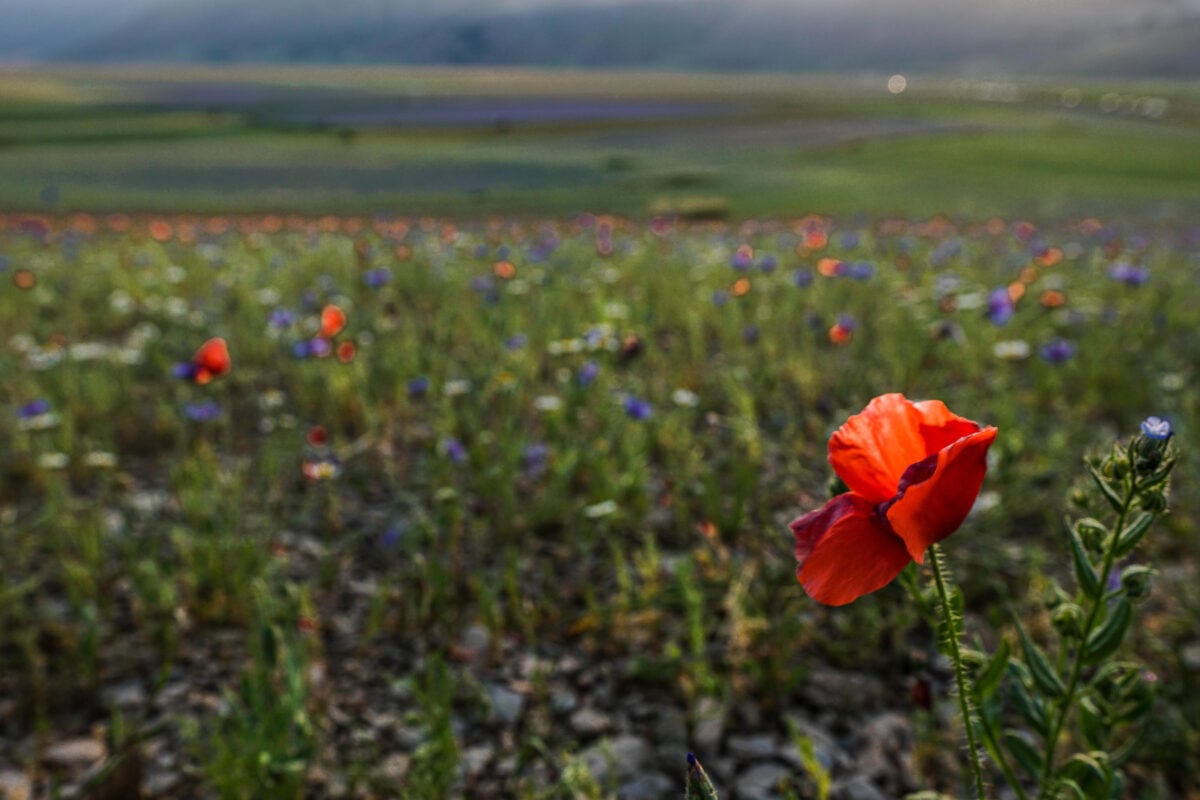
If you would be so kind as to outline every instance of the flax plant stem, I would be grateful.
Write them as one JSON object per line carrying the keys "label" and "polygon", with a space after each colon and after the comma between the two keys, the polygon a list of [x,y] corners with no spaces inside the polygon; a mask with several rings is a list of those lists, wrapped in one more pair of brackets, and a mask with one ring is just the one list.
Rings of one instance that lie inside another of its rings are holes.
{"label": "flax plant stem", "polygon": [[949,577],[942,561],[942,553],[936,543],[930,546],[930,562],[945,624],[946,640],[954,668],[959,705],[966,735],[975,796],[979,800],[986,800],[983,772],[970,704],[969,686],[960,646],[957,621],[950,603],[948,588]]}

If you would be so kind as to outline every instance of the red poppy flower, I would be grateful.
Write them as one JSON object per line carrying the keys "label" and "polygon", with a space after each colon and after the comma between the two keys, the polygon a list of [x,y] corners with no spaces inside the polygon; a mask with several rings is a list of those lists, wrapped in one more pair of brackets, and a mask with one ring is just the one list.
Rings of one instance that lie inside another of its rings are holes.
{"label": "red poppy flower", "polygon": [[196,352],[192,360],[194,371],[194,381],[198,384],[205,384],[209,382],[215,377],[223,375],[229,372],[231,368],[231,361],[226,342],[223,338],[215,337],[205,342]]}
{"label": "red poppy flower", "polygon": [[320,335],[325,338],[332,338],[337,334],[345,327],[347,319],[345,312],[337,306],[331,304],[324,307],[321,314],[321,326]]}
{"label": "red poppy flower", "polygon": [[888,584],[912,560],[922,564],[927,547],[949,536],[961,525],[978,496],[986,471],[986,454],[997,433],[996,427],[985,427],[950,412],[941,401],[911,402],[900,394],[888,394],[873,399],[864,411],[851,417],[834,434],[829,443],[829,461],[850,491],[833,498],[825,506],[792,521],[798,579],[810,596],[827,605],[845,605]]}

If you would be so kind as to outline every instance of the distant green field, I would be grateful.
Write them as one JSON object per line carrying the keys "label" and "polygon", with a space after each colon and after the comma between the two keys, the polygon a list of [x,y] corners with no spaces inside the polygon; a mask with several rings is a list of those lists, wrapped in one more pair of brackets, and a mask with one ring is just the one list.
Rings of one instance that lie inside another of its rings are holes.
{"label": "distant green field", "polygon": [[1141,213],[1181,217],[1200,206],[1200,91],[1185,85],[1021,85],[912,79],[903,95],[888,95],[883,78],[821,78],[560,72],[320,68],[130,68],[89,71],[0,72],[0,208],[34,210],[252,211],[554,214],[593,210],[639,216],[666,211],[735,217],[821,212],[1014,214]]}

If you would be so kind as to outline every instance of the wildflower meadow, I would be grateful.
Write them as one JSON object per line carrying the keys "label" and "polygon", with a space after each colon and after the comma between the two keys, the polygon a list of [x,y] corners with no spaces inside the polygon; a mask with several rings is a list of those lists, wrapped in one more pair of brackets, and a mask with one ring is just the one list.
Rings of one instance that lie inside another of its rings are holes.
{"label": "wildflower meadow", "polygon": [[1195,221],[806,215],[734,222],[604,216],[482,217],[6,213],[0,223],[0,794],[65,797],[400,797],[627,798],[688,797],[1195,797],[1200,790],[1200,593],[1197,589],[1196,365],[1200,362],[1200,229]]}

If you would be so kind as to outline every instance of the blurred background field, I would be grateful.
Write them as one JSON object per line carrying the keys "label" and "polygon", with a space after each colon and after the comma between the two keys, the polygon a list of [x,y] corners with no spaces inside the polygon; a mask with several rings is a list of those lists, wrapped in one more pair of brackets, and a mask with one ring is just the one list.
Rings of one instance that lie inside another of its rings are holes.
{"label": "blurred background field", "polygon": [[[1015,642],[1014,617],[1044,643],[1072,568],[1063,521],[1081,484],[1083,458],[1133,434],[1150,414],[1170,420],[1181,455],[1168,518],[1120,568],[1147,563],[1158,571],[1125,653],[1159,697],[1142,746],[1125,768],[1127,798],[1200,798],[1200,623],[1196,372],[1200,359],[1200,102],[1193,2],[1141,1],[1107,11],[1072,2],[963,12],[935,0],[873,11],[853,3],[670,4],[451,3],[436,15],[405,4],[131,3],[97,16],[71,0],[0,0],[0,514],[0,797],[297,797],[650,798],[679,796],[687,750],[697,752],[727,798],[868,800],[932,788],[959,797],[964,786],[950,675],[930,626],[897,583],[840,610],[817,606],[796,582],[789,521],[829,497],[828,435],[878,393],[940,399],[961,415],[999,427],[983,492],[962,530],[944,543],[966,597],[968,642]],[[227,340],[233,369],[207,384],[190,380],[188,361],[213,336]],[[329,305],[346,312],[344,329],[321,320]]]}
{"label": "blurred background field", "polygon": [[733,218],[814,212],[845,214],[1034,214],[1061,219],[1080,211],[1185,217],[1200,203],[1200,91],[1191,82],[1078,79],[1016,81],[913,76],[898,95],[888,92],[888,75],[816,76],[549,71],[526,68],[165,66],[152,69],[109,66],[0,71],[0,206],[24,211],[53,206],[94,211],[138,211],[360,213],[397,209],[440,214],[572,214],[591,209],[636,216],[664,213]]}

